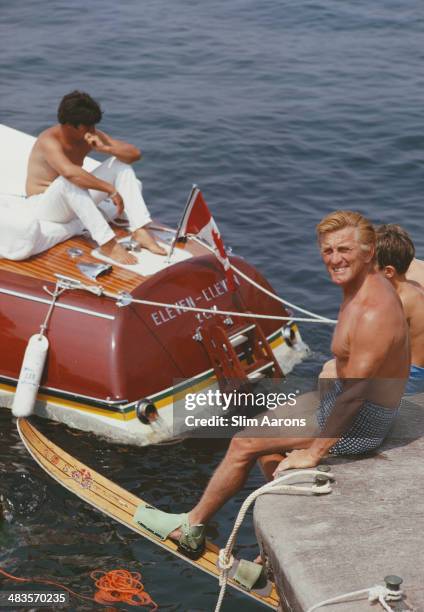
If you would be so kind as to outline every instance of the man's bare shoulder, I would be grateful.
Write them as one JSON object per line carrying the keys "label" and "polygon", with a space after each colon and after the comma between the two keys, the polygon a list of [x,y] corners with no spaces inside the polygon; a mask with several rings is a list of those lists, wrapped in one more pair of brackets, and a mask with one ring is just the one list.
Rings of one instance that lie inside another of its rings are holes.
{"label": "man's bare shoulder", "polygon": [[396,322],[399,318],[403,319],[404,316],[401,301],[396,291],[387,279],[380,274],[376,274],[371,276],[361,290],[361,295],[357,305],[357,324],[367,326],[378,326],[384,322]]}
{"label": "man's bare shoulder", "polygon": [[60,130],[58,125],[55,125],[46,129],[38,135],[37,139],[35,144],[43,145],[49,143],[57,143],[61,144],[60,135]]}
{"label": "man's bare shoulder", "polygon": [[396,291],[389,281],[377,272],[369,276],[361,291],[361,298],[368,309],[378,311],[382,308],[386,308],[391,303],[395,306],[397,303],[399,306],[399,300]]}
{"label": "man's bare shoulder", "polygon": [[407,280],[400,285],[398,292],[399,292],[399,296],[406,311],[412,310],[424,310],[424,289],[419,285],[413,281],[409,281]]}
{"label": "man's bare shoulder", "polygon": [[406,275],[407,280],[413,282],[418,285],[424,288],[424,261],[415,258],[411,263]]}

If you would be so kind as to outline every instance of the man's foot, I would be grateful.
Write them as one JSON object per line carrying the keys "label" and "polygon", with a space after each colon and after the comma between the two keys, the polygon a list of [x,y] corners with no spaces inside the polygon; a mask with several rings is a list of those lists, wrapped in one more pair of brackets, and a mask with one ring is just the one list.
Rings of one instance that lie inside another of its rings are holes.
{"label": "man's foot", "polygon": [[191,525],[188,514],[172,514],[163,512],[144,503],[142,503],[137,509],[134,517],[134,521],[163,540],[169,538],[178,542],[180,548],[190,555],[191,554],[199,556],[203,552],[205,541],[205,527],[203,524]]}
{"label": "man's foot", "polygon": [[254,559],[253,563],[254,562],[256,564],[263,565],[263,560],[260,554]]}
{"label": "man's foot", "polygon": [[141,247],[145,248],[155,254],[162,255],[166,255],[167,251],[162,247],[160,246],[152,235],[146,228],[142,227],[133,232],[132,237]]}
{"label": "man's foot", "polygon": [[126,265],[130,265],[138,263],[137,258],[118,243],[116,239],[112,239],[99,247],[100,252],[104,255],[120,264]]}

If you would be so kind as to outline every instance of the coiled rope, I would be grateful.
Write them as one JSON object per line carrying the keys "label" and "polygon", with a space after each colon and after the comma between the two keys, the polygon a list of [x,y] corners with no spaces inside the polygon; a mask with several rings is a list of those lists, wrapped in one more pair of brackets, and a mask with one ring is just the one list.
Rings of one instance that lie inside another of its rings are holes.
{"label": "coiled rope", "polygon": [[52,580],[41,578],[28,578],[18,577],[11,574],[0,568],[0,574],[6,578],[13,581],[23,583],[33,583],[44,584],[54,586],[64,590],[74,597],[86,601],[94,602],[105,605],[116,602],[126,603],[132,606],[145,607],[151,607],[152,612],[158,611],[158,606],[145,590],[144,586],[141,582],[141,574],[138,572],[130,572],[124,569],[118,569],[107,572],[100,570],[96,570],[90,573],[90,577],[95,581],[95,585],[98,589],[94,596],[94,598],[77,593],[61,583]]}
{"label": "coiled rope", "polygon": [[149,594],[145,591],[144,586],[141,581],[141,574],[138,572],[133,572],[123,569],[118,569],[107,572],[96,570],[90,573],[91,578],[95,581],[95,585],[98,589],[94,597],[95,601],[102,604],[106,604],[120,602],[129,604],[133,606],[151,607],[152,612],[157,610],[158,606],[152,599]]}
{"label": "coiled rope", "polygon": [[264,494],[285,494],[293,492],[318,495],[330,493],[332,491],[330,483],[330,479],[335,478],[331,472],[324,473],[328,479],[326,483],[322,485],[313,484],[308,486],[282,483],[289,480],[294,477],[309,475],[310,476],[323,476],[323,472],[316,469],[290,471],[285,475],[281,476],[257,489],[250,494],[243,503],[236,518],[233,528],[226,545],[219,553],[218,563],[220,571],[219,582],[221,588],[219,594],[215,610],[215,612],[219,612],[221,608],[223,601],[229,577],[229,573],[234,562],[234,558],[232,552],[238,532],[249,508],[258,497]]}

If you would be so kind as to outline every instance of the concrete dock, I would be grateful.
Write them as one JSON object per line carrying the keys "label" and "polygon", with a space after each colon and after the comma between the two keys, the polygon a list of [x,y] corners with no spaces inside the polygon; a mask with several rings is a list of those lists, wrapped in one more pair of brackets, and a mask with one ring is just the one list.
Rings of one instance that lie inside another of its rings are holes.
{"label": "concrete dock", "polygon": [[[331,458],[324,462],[330,466],[336,478],[331,494],[323,496],[285,495],[265,495],[257,499],[254,515],[256,533],[273,569],[284,612],[304,612],[314,604],[338,595],[384,583],[385,575],[394,574],[403,578],[402,588],[407,598],[406,603],[417,612],[424,611],[424,393],[404,401],[400,414],[391,433],[377,453],[363,458]],[[383,610],[379,603],[372,607],[365,595],[350,601],[326,606],[322,610],[340,612],[366,612]],[[391,607],[396,610],[409,609],[405,603]]]}

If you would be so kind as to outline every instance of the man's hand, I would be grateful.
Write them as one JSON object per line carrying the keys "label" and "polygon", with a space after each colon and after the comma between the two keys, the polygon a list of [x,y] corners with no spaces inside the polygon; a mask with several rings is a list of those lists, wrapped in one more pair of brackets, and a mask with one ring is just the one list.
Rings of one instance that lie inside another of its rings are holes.
{"label": "man's hand", "polygon": [[114,139],[104,132],[96,128],[94,132],[87,132],[84,137],[87,143],[96,151],[115,157],[124,163],[129,164],[133,163],[141,158],[141,153],[139,149],[133,145],[120,140]]}
{"label": "man's hand", "polygon": [[124,209],[124,202],[122,197],[116,190],[114,193],[110,195],[110,198],[113,203],[116,207],[117,211],[117,216],[119,216],[123,213]]}
{"label": "man's hand", "polygon": [[303,449],[301,450],[294,450],[287,454],[287,455],[279,464],[273,474],[273,478],[277,478],[280,474],[280,472],[291,469],[314,468],[320,463],[320,457],[312,452],[308,449]]}
{"label": "man's hand", "polygon": [[111,152],[111,147],[104,142],[99,135],[95,133],[87,132],[84,136],[85,141],[88,143],[91,148],[98,152],[105,153],[107,154]]}

